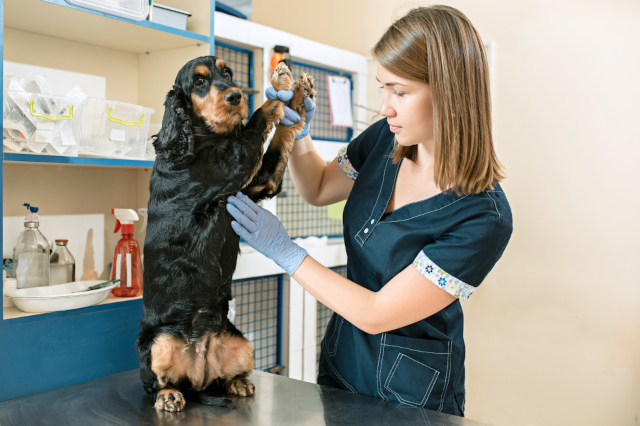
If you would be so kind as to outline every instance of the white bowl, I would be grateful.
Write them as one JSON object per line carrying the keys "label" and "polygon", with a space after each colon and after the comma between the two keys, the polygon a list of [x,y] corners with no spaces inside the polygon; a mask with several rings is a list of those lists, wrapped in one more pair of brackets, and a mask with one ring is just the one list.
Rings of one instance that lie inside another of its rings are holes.
{"label": "white bowl", "polygon": [[57,285],[27,288],[9,291],[5,295],[10,298],[19,309],[25,312],[50,312],[75,309],[86,307],[99,303],[105,299],[113,288],[119,285],[119,283],[113,283],[108,286],[99,289],[87,291],[82,291],[91,286],[106,282],[103,280],[95,280],[93,281],[80,281]]}

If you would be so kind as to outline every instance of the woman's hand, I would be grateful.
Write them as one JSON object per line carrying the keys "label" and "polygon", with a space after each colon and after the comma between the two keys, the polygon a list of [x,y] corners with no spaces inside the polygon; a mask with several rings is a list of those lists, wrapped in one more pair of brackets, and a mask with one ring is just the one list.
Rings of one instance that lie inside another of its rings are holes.
{"label": "woman's hand", "polygon": [[226,208],[235,220],[231,224],[234,231],[252,247],[274,261],[279,266],[289,275],[293,274],[308,254],[306,250],[294,243],[288,235],[282,223],[270,212],[260,207],[245,195],[240,192],[234,196],[230,196],[227,201]]}
{"label": "woman's hand", "polygon": [[[289,107],[290,102],[293,97],[294,92],[290,90],[276,91],[272,86],[266,89],[265,93],[268,99],[273,100],[280,100],[285,102],[285,116],[280,119],[280,123],[289,126],[300,121],[301,119],[298,113]],[[305,113],[305,126],[299,135],[294,139],[301,139],[309,134],[311,120],[315,114],[316,106],[315,102],[308,97],[304,99]]]}

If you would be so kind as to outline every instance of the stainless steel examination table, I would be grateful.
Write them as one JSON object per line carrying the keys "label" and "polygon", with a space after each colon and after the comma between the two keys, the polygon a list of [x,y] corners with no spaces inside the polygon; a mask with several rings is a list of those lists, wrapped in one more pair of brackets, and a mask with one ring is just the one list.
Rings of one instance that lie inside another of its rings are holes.
{"label": "stainless steel examination table", "polygon": [[237,425],[338,425],[359,426],[387,425],[391,426],[412,425],[450,426],[455,425],[481,425],[481,423],[462,418],[402,405],[392,402],[317,385],[259,371],[254,371],[250,378],[256,386],[256,396],[247,398],[232,397],[236,404],[235,408],[211,407],[188,401],[184,412],[176,413],[157,411],[153,408],[154,401],[143,393],[138,370],[133,370],[0,403],[0,426],[30,426],[45,425],[64,426],[79,425],[83,426],[98,425]]}

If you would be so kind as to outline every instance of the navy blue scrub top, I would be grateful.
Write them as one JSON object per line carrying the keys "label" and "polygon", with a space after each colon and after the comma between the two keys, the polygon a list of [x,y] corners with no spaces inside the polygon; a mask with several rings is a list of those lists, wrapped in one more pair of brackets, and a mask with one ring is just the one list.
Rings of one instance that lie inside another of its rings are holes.
{"label": "navy blue scrub top", "polygon": [[512,234],[512,219],[510,207],[500,185],[479,194],[460,195],[441,193],[427,199],[405,205],[385,215],[385,211],[392,195],[400,162],[395,165],[390,157],[394,143],[387,121],[383,119],[373,124],[338,154],[338,161],[343,171],[355,181],[343,213],[345,245],[348,257],[347,270],[348,279],[376,293],[389,281],[411,264],[426,278],[425,285],[436,285],[458,299],[441,311],[416,323],[378,335],[366,334],[334,312],[322,343],[318,383],[334,386],[357,393],[456,415],[463,415],[465,399],[464,378],[465,348],[463,338],[463,314],[460,302],[469,298],[500,258]]}

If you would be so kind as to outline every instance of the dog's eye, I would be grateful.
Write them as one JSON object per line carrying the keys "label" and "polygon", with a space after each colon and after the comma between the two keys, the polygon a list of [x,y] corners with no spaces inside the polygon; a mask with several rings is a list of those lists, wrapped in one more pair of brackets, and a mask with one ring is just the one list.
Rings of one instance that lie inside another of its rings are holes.
{"label": "dog's eye", "polygon": [[201,77],[197,77],[195,81],[196,86],[197,85],[201,85],[205,83],[205,79]]}
{"label": "dog's eye", "polygon": [[226,70],[226,69],[222,72],[224,76],[224,77],[231,81],[232,79],[232,74],[230,70]]}

